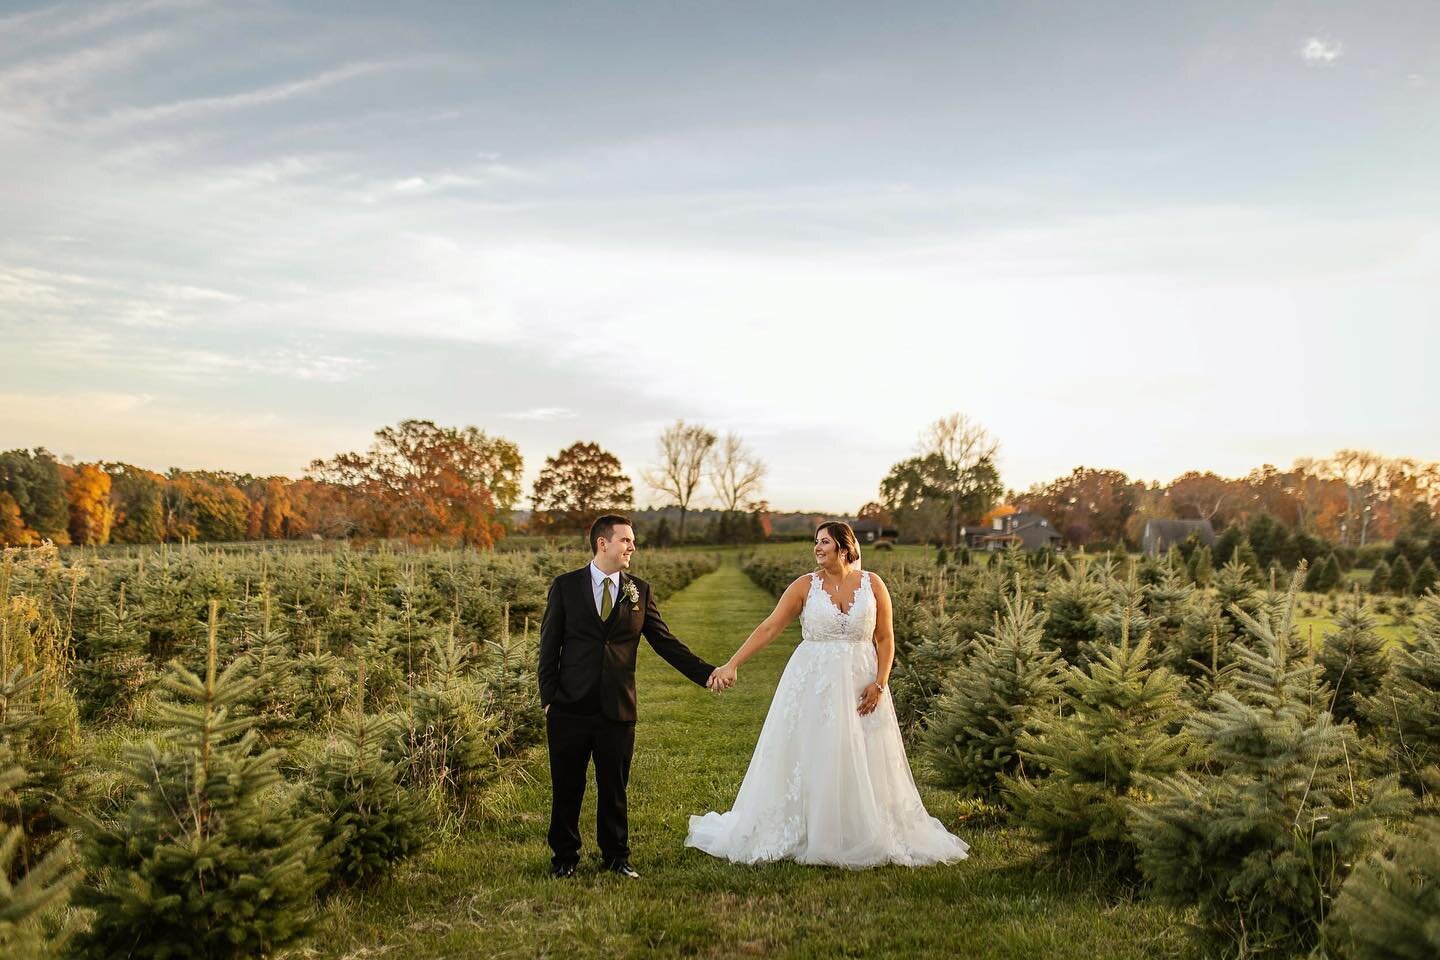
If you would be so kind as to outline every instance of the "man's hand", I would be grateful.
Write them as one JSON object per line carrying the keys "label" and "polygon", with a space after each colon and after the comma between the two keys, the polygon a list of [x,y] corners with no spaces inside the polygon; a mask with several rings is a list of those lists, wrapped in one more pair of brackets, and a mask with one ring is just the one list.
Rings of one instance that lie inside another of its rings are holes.
{"label": "man's hand", "polygon": [[706,684],[707,688],[715,692],[726,690],[735,685],[738,677],[737,669],[727,664],[717,668],[713,671]]}

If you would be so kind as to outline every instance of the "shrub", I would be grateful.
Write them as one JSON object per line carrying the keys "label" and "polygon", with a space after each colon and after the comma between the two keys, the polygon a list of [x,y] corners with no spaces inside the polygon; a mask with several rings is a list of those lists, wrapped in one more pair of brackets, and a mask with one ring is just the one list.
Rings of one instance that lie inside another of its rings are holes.
{"label": "shrub", "polygon": [[163,706],[169,748],[146,744],[129,750],[130,773],[139,790],[119,821],[90,823],[87,834],[87,859],[99,872],[98,886],[80,889],[77,899],[95,911],[90,929],[77,944],[83,957],[112,957],[117,943],[125,944],[129,957],[248,957],[268,953],[299,937],[306,929],[314,895],[326,876],[326,852],[318,848],[317,818],[303,816],[272,792],[280,780],[275,752],[255,753],[257,739],[249,718],[230,716],[231,710],[258,680],[241,678],[236,662],[217,675],[216,608],[212,600],[207,665],[203,680],[177,664],[164,686],[180,701]]}
{"label": "shrub", "polygon": [[1331,711],[1336,720],[1361,720],[1360,711],[1365,700],[1376,693],[1389,668],[1389,661],[1384,642],[1375,631],[1376,621],[1366,610],[1357,589],[1351,602],[1338,617],[1336,632],[1326,633],[1318,658],[1322,668],[1322,678],[1330,689],[1332,698]]}
{"label": "shrub", "polygon": [[1298,575],[1278,621],[1234,611],[1254,639],[1240,647],[1235,690],[1216,693],[1207,709],[1193,717],[1188,727],[1210,757],[1206,770],[1177,774],[1154,782],[1155,803],[1136,809],[1135,829],[1140,867],[1156,896],[1172,904],[1196,907],[1206,928],[1240,954],[1304,952],[1318,941],[1327,909],[1344,878],[1347,866],[1374,848],[1384,820],[1405,813],[1410,803],[1391,777],[1375,782],[1368,797],[1357,792],[1346,761],[1349,727],[1334,725],[1322,706],[1319,668],[1294,656],[1291,636]]}
{"label": "shrub", "polygon": [[1416,621],[1416,636],[1413,644],[1395,646],[1391,656],[1391,665],[1376,694],[1362,701],[1361,712],[1376,729],[1376,736],[1386,743],[1408,782],[1419,788],[1421,771],[1440,760],[1440,596],[1432,592],[1422,599]]}
{"label": "shrub", "polygon": [[1051,708],[1057,695],[1058,652],[1042,648],[1044,618],[1029,599],[1005,598],[1005,613],[990,634],[979,636],[935,703],[923,742],[941,778],[947,784],[973,796],[991,796],[998,790],[1000,774],[1014,774],[1021,768],[1018,740],[1023,731],[1034,730],[1039,713]]}
{"label": "shrub", "polygon": [[358,709],[342,721],[332,742],[322,757],[301,802],[306,809],[319,815],[321,842],[335,854],[330,882],[337,885],[354,885],[369,881],[387,871],[393,864],[420,851],[426,843],[428,814],[420,803],[399,784],[397,767],[383,757],[383,745],[394,737],[394,718],[369,715]]}
{"label": "shrub", "polygon": [[1353,960],[1429,960],[1440,955],[1440,854],[1440,818],[1426,816],[1417,822],[1412,831],[1398,838],[1389,852],[1373,854],[1355,869],[1342,888],[1331,918],[1331,941]]}
{"label": "shrub", "polygon": [[1182,768],[1188,762],[1188,735],[1174,732],[1190,709],[1180,695],[1184,679],[1152,663],[1148,637],[1132,643],[1126,618],[1117,643],[1097,646],[1085,667],[1068,667],[1064,679],[1064,711],[1040,714],[1033,731],[1020,734],[1019,747],[1037,780],[1025,776],[1003,777],[1007,797],[1020,820],[1061,852],[1094,855],[1111,869],[1125,873],[1133,869],[1135,850],[1127,825],[1133,805],[1144,803],[1144,790],[1139,784],[1147,777],[1164,776]]}

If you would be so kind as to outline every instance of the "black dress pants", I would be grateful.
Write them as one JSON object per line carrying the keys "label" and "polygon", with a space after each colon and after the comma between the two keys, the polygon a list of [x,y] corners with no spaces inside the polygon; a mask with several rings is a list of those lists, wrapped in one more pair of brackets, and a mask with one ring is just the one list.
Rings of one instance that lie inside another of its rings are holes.
{"label": "black dress pants", "polygon": [[634,747],[635,723],[608,719],[602,715],[577,715],[560,713],[553,705],[546,715],[547,740],[552,784],[552,805],[548,840],[554,866],[575,865],[579,859],[581,844],[579,820],[592,755],[596,772],[597,800],[597,844],[605,864],[629,860],[627,799],[626,794]]}

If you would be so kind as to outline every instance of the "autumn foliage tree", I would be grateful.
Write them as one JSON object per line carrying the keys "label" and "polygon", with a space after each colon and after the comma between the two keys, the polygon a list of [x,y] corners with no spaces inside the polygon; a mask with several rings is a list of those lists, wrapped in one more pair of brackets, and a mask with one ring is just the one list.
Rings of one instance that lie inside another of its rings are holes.
{"label": "autumn foliage tree", "polygon": [[531,529],[540,532],[575,532],[584,530],[600,513],[631,510],[634,499],[633,485],[622,469],[619,459],[594,443],[577,442],[547,458],[533,488]]}
{"label": "autumn foliage tree", "polygon": [[1096,540],[1105,540],[1118,543],[1125,538],[1127,522],[1137,509],[1144,485],[1130,480],[1122,471],[1090,468],[1081,466],[1074,469],[1071,474],[1046,484],[1031,488],[1022,499],[1029,509],[1043,515],[1073,544],[1081,544]]}
{"label": "autumn foliage tree", "polygon": [[24,527],[40,538],[63,544],[68,542],[69,512],[61,466],[44,447],[31,451],[13,450],[0,453],[0,493],[8,494],[15,504]]}
{"label": "autumn foliage tree", "polygon": [[25,524],[17,502],[9,492],[0,491],[0,546],[21,546],[30,544],[36,536]]}
{"label": "autumn foliage tree", "polygon": [[198,540],[210,542],[240,541],[246,538],[251,503],[229,473],[173,470],[169,473],[162,501],[165,509],[166,537],[170,540]]}
{"label": "autumn foliage tree", "polygon": [[111,476],[95,464],[82,463],[75,466],[62,468],[69,510],[69,532],[71,544],[96,545],[109,543],[116,512],[111,497]]}
{"label": "autumn foliage tree", "polygon": [[338,454],[330,459],[311,462],[311,477],[342,489],[357,530],[373,536],[415,539],[445,538],[480,547],[490,547],[504,533],[499,516],[512,509],[519,496],[519,480],[523,462],[517,446],[502,438],[492,438],[474,426],[462,428],[442,427],[428,420],[406,420],[395,426],[380,429],[368,450]]}
{"label": "autumn foliage tree", "polygon": [[113,543],[157,543],[164,539],[165,529],[164,492],[166,480],[162,475],[129,464],[108,462],[100,465],[111,479],[110,494],[115,513],[111,536]]}

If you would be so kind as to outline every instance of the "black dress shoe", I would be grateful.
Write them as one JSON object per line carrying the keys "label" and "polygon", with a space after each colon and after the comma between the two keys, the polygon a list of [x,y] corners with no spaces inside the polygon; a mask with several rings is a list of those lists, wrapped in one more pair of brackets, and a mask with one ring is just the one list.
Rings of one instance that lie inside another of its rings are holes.
{"label": "black dress shoe", "polygon": [[606,869],[610,872],[623,877],[631,879],[637,879],[641,876],[625,861],[617,861],[608,865]]}
{"label": "black dress shoe", "polygon": [[573,877],[576,872],[576,864],[561,864],[552,866],[550,872],[550,876],[556,878],[566,878]]}

